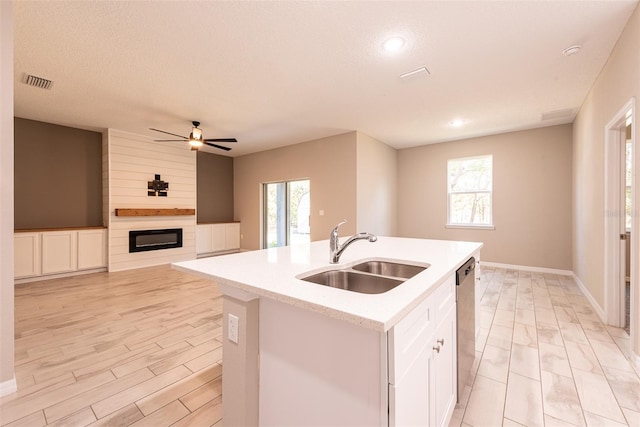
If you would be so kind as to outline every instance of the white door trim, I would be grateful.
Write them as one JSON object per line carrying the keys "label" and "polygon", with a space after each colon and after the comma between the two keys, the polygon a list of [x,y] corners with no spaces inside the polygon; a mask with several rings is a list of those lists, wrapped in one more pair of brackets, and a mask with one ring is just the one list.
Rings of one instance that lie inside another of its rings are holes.
{"label": "white door trim", "polygon": [[[624,273],[621,269],[624,265],[624,241],[620,240],[620,235],[624,230],[624,201],[621,196],[621,186],[622,168],[621,151],[625,143],[624,130],[628,110],[632,110],[632,117],[635,117],[635,98],[632,98],[624,105],[605,127],[605,236],[604,283],[605,319],[607,324],[618,327],[624,326],[625,315],[624,310],[624,295],[623,291],[624,279]],[[637,277],[637,263],[633,261],[637,255],[638,231],[638,216],[634,214],[633,219],[631,239],[631,276],[632,290]],[[637,199],[636,192],[635,173],[632,184],[633,202],[633,212],[636,212]],[[635,171],[636,148],[634,143],[634,166]],[[631,130],[635,132],[636,122]],[[634,140],[634,132],[631,139]]]}

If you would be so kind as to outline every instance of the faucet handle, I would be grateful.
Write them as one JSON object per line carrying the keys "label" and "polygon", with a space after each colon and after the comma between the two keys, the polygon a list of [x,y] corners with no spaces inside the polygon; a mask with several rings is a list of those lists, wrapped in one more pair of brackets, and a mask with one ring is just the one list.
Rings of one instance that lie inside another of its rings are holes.
{"label": "faucet handle", "polygon": [[338,233],[338,231],[339,227],[347,222],[347,220],[345,219],[337,224],[333,229],[331,233],[332,235],[337,237]]}

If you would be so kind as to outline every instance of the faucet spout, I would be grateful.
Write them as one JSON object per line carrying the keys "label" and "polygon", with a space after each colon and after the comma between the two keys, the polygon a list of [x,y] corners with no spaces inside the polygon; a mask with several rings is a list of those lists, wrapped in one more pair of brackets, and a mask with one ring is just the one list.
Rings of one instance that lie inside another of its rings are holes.
{"label": "faucet spout", "polygon": [[376,242],[378,237],[373,234],[365,232],[362,232],[350,237],[341,245],[339,244],[338,230],[340,226],[348,221],[344,220],[334,227],[330,235],[330,261],[333,265],[339,262],[339,258],[347,247],[356,241],[361,240],[367,240],[370,242]]}

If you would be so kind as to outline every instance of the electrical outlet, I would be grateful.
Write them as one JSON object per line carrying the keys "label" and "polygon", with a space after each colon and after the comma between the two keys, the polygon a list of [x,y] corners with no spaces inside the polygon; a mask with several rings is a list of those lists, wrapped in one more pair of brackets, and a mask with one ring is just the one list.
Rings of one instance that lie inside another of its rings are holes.
{"label": "electrical outlet", "polygon": [[232,342],[238,344],[238,336],[239,322],[239,318],[233,314],[229,314],[228,317],[228,339]]}

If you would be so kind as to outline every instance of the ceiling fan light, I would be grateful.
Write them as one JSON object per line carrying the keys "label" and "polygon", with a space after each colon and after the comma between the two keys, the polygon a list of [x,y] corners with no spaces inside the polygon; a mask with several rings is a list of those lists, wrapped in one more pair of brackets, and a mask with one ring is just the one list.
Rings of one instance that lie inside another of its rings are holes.
{"label": "ceiling fan light", "polygon": [[192,132],[190,136],[191,137],[196,140],[202,140],[202,130],[196,127],[192,127]]}
{"label": "ceiling fan light", "polygon": [[194,135],[194,133],[192,132],[189,137],[189,141],[190,146],[195,147],[200,147],[203,145],[202,134],[200,131],[199,138],[195,138]]}

